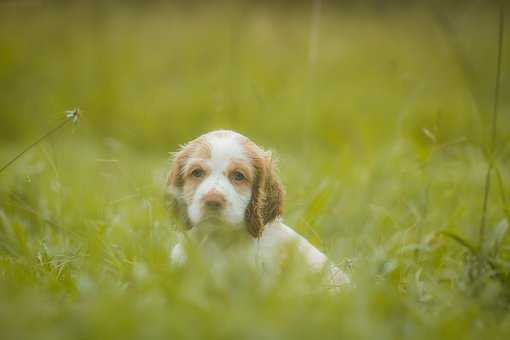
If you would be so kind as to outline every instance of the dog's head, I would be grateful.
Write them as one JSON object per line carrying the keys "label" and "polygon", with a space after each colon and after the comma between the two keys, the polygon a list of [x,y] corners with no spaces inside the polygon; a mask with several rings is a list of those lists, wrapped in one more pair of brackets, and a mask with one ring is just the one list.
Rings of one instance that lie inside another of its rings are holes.
{"label": "dog's head", "polygon": [[236,228],[246,228],[253,237],[259,237],[265,225],[280,216],[282,212],[283,189],[276,175],[275,165],[269,152],[265,151],[246,137],[232,131],[219,130],[208,133],[182,146],[179,151],[175,153],[167,181],[167,191],[172,210],[184,223],[186,228],[199,228],[203,222],[213,223],[217,222]]}

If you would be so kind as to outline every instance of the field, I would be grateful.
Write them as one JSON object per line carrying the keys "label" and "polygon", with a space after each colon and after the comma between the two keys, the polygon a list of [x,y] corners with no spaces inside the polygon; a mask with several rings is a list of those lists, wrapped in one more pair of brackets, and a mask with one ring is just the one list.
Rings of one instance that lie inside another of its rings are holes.
{"label": "field", "polygon": [[[69,124],[36,146],[0,174],[0,339],[6,339],[397,339],[507,339],[510,335],[510,237],[507,231],[510,218],[510,95],[510,34],[504,33],[498,118],[492,131],[498,43],[498,6],[490,2],[363,2],[339,5],[329,2],[235,2],[168,4],[166,3],[0,2],[0,165],[63,120],[65,111],[79,106],[83,113],[77,125]],[[286,189],[284,219],[348,273],[355,285],[335,295],[317,288],[312,281],[302,284],[299,265],[291,262],[270,284],[235,260],[219,275],[198,260],[183,268],[173,267],[168,258],[170,247],[175,243],[178,227],[165,208],[164,186],[172,152],[182,143],[218,127],[239,131],[273,152],[279,160],[279,172]]]}

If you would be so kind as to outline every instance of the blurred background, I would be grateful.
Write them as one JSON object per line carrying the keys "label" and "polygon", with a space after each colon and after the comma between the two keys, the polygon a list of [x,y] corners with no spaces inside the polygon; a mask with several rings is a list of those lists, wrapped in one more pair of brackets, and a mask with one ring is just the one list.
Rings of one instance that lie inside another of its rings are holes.
{"label": "blurred background", "polygon": [[[509,113],[510,39],[507,27],[503,38],[499,105],[494,146],[491,133],[497,71],[499,8],[498,1],[182,1],[5,1],[0,1],[0,166],[61,121],[66,111],[78,106],[83,113],[77,125],[68,125],[35,147],[0,174],[0,325],[6,338],[137,338],[142,337],[277,338],[344,337],[392,339],[411,336],[421,338],[494,338],[510,334],[510,249],[508,236],[510,171],[510,117]],[[254,283],[240,278],[217,282],[201,271],[177,272],[167,263],[167,247],[175,241],[176,226],[167,214],[162,200],[170,152],[200,134],[219,128],[239,131],[276,154],[286,189],[285,220],[352,275],[358,289],[342,297],[292,295],[292,279],[280,283],[283,288],[267,291],[254,288]],[[237,322],[225,329],[216,326],[229,318]],[[489,251],[482,253],[481,228]],[[487,178],[487,167],[492,162],[495,170]],[[510,5],[502,12],[508,23]]]}
{"label": "blurred background", "polygon": [[[2,1],[1,6],[0,61],[2,125],[1,134],[2,144],[31,139],[65,110],[77,106],[84,110],[82,134],[98,139],[113,138],[137,148],[169,151],[192,137],[214,128],[232,128],[279,148],[299,149],[315,147],[330,151],[346,148],[368,155],[379,147],[401,137],[418,144],[431,143],[422,129],[434,130],[438,142],[464,137],[478,144],[486,131],[492,107],[496,68],[498,7],[488,1],[364,1],[344,2],[320,1],[274,2],[270,1],[178,2],[88,2]],[[508,125],[508,115],[501,114],[501,129]],[[502,106],[508,106],[509,96],[501,95]],[[508,78],[509,68],[503,67],[503,79]]]}

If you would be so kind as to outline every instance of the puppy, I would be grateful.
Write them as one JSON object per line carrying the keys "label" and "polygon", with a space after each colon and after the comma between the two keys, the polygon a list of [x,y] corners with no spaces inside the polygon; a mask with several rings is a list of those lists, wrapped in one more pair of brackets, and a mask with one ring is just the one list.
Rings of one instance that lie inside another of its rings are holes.
{"label": "puppy", "polygon": [[[303,257],[305,263],[311,270],[319,272],[326,271],[331,284],[335,286],[349,282],[347,275],[329,261],[325,255],[292,229],[282,222],[283,189],[276,173],[276,169],[270,152],[265,151],[246,137],[233,131],[221,130],[207,133],[182,146],[179,151],[174,154],[173,163],[167,178],[167,192],[171,209],[185,227],[184,236],[171,252],[171,261],[177,265],[186,262],[186,240],[199,244],[210,243],[216,251],[224,251],[234,243],[245,250],[254,262],[266,268],[276,266],[287,256],[289,247],[294,248],[292,254]],[[214,242],[216,234],[229,235],[228,242]]]}

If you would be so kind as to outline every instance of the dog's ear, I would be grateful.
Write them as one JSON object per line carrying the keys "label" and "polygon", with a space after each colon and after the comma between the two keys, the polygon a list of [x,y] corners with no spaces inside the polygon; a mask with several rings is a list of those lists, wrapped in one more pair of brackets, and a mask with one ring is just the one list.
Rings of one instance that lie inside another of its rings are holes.
{"label": "dog's ear", "polygon": [[253,183],[251,200],[247,208],[245,217],[248,225],[248,230],[253,237],[257,238],[261,235],[265,225],[273,221],[282,214],[284,192],[276,171],[276,165],[270,152],[263,152],[251,157],[256,171],[255,178]]}
{"label": "dog's ear", "polygon": [[182,196],[183,195],[182,190],[184,183],[183,172],[185,164],[191,153],[190,145],[183,145],[178,152],[174,153],[170,170],[167,176],[167,181],[166,185],[165,198],[168,207],[173,216],[177,221],[182,223],[186,229],[190,229],[192,225],[188,217],[186,210],[186,206]]}

